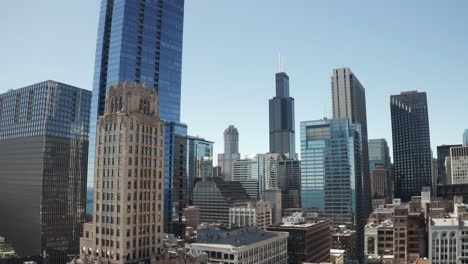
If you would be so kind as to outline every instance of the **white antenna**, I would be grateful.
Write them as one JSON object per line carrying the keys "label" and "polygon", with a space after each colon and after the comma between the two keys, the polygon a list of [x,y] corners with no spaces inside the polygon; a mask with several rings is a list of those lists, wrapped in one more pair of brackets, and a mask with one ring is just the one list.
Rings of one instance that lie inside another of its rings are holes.
{"label": "white antenna", "polygon": [[282,53],[278,52],[278,72],[281,72],[282,70],[282,59],[281,54]]}

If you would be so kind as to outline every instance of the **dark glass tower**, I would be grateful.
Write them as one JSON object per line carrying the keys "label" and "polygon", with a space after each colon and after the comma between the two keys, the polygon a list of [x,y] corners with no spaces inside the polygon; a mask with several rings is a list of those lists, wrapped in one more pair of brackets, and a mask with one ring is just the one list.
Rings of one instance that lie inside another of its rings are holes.
{"label": "dark glass tower", "polygon": [[426,93],[414,91],[409,92],[403,92],[399,95],[391,95],[390,100],[394,161],[394,194],[395,198],[400,198],[404,201],[409,201],[412,196],[419,196],[423,186],[432,186],[432,156],[431,152],[428,114]]}
{"label": "dark glass tower", "polygon": [[[100,16],[98,30],[91,110],[90,141],[88,172],[91,183],[94,172],[95,138],[96,131],[95,127],[98,116],[104,114],[104,105],[106,92],[110,86],[119,82],[134,82],[144,84],[150,89],[157,90],[160,104],[160,118],[167,124],[166,131],[165,170],[165,177],[172,177],[175,169],[172,167],[174,135],[170,133],[178,131],[180,119],[181,77],[184,4],[184,0],[101,0]],[[172,180],[165,180],[165,196],[166,208],[172,207],[169,190],[173,189]]]}
{"label": "dark glass tower", "polygon": [[89,116],[92,92],[53,81],[47,81],[0,94],[0,215],[0,234],[10,241],[20,256],[38,256],[44,252],[49,256],[48,263],[65,263],[67,254],[79,254],[79,240],[85,218],[87,165],[88,150]]}

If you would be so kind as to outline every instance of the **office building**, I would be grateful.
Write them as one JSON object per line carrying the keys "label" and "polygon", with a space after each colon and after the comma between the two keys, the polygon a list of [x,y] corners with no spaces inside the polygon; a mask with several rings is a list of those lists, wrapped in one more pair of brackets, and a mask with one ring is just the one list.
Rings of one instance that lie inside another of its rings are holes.
{"label": "office building", "polygon": [[39,256],[45,251],[50,257],[50,264],[66,262],[66,254],[79,254],[79,238],[85,218],[86,194],[89,124],[89,115],[91,99],[91,92],[65,84],[49,80],[18,89],[9,91],[0,95],[0,210],[4,214],[0,221],[0,233],[15,249],[19,256]]}
{"label": "office building", "polygon": [[161,253],[163,234],[164,178],[164,159],[165,127],[159,116],[159,102],[157,92],[136,84],[119,84],[107,91],[105,111],[99,118],[96,126],[97,132],[96,161],[94,183],[94,203],[93,222],[84,224],[84,236],[80,239],[81,259],[99,259],[103,262],[121,263],[134,262],[146,262],[156,255]]}
{"label": "office building", "polygon": [[278,186],[282,191],[282,206],[283,210],[291,208],[300,208],[301,206],[300,190],[301,184],[301,177],[300,162],[299,160],[289,159],[282,155],[278,162]]}
{"label": "office building", "polygon": [[361,224],[363,228],[364,217],[360,203],[362,178],[361,161],[361,131],[359,125],[350,125],[347,118],[340,119],[328,119],[313,121],[301,121],[301,195],[303,208],[316,208],[323,215],[331,219],[333,226],[345,225],[354,228]]}
{"label": "office building", "polygon": [[288,255],[287,252],[287,242],[288,234],[283,232],[272,232],[259,230],[254,227],[249,227],[230,230],[212,230],[206,229],[198,231],[197,242],[186,245],[186,249],[193,255],[208,254],[208,263],[216,263],[239,264],[246,263],[267,264],[271,263],[280,264],[287,264]]}
{"label": "office building", "polygon": [[260,199],[259,189],[258,168],[258,163],[256,155],[249,155],[244,159],[240,159],[233,161],[232,166],[232,180],[241,183],[244,188],[251,199]]}
{"label": "office building", "polygon": [[446,176],[451,178],[450,184],[468,184],[468,146],[464,146],[462,147],[452,147],[450,150],[450,171],[451,175]]}
{"label": "office building", "polygon": [[394,161],[394,197],[403,199],[401,201],[409,201],[412,196],[418,196],[423,186],[432,186],[432,156],[430,144],[429,123],[426,93],[414,91],[404,92],[398,95],[391,95],[390,102],[392,126],[393,149]]}
{"label": "office building", "polygon": [[224,181],[222,178],[216,177],[206,178],[198,182],[197,183],[194,189],[194,196],[193,205],[199,208],[200,214],[200,223],[215,223],[227,226],[229,225],[229,208],[248,202],[250,198],[243,187],[239,182],[234,182]]}
{"label": "office building", "polygon": [[269,153],[276,153],[285,154],[288,158],[295,159],[295,125],[294,98],[290,97],[289,90],[289,76],[281,69],[277,74],[276,72],[276,96],[269,100],[269,138],[270,144]]}
{"label": "office building", "polygon": [[447,156],[448,157],[450,157],[450,149],[453,147],[460,147],[463,145],[440,145],[442,146],[437,146],[437,152],[438,172],[438,176],[437,185],[443,185],[450,184],[450,175],[447,176],[446,172],[446,168],[445,164]]}
{"label": "office building", "polygon": [[464,146],[468,146],[468,129],[465,129],[464,133],[463,134],[463,144]]}
{"label": "office building", "polygon": [[200,137],[187,136],[187,194],[190,205],[193,199],[193,189],[197,181],[208,177],[212,177],[213,167],[212,158],[213,160],[213,142],[204,139]]}
{"label": "office building", "polygon": [[[166,132],[165,168],[164,175],[167,179],[164,184],[166,209],[172,207],[171,193],[173,188],[174,168],[173,155],[178,155],[173,151],[174,133],[186,135],[186,126],[180,123],[181,99],[181,83],[184,5],[184,0],[133,1],[123,0],[118,1],[110,0],[101,0],[95,58],[90,124],[88,175],[92,183],[94,174],[96,122],[99,116],[104,115],[106,93],[110,87],[120,82],[137,83],[144,85],[149,89],[157,91],[159,98],[159,111],[161,120],[167,125]],[[165,230],[168,231],[169,215],[165,215]]]}
{"label": "office building", "polygon": [[373,199],[378,198],[386,198],[388,197],[387,188],[387,172],[385,168],[381,165],[377,165],[373,171],[372,169],[371,176],[371,194]]}
{"label": "office building", "polygon": [[[171,147],[165,147],[166,151],[173,152],[169,155],[173,158],[169,160],[165,160],[165,169],[164,194],[164,232],[172,234],[181,235],[180,231],[184,231],[183,224],[183,218],[184,210],[187,206],[188,201],[187,196],[187,140],[186,135],[187,127],[184,125],[172,123],[171,125],[166,125],[166,131],[170,129],[170,137],[166,136],[166,140],[165,144],[171,144]],[[172,139],[168,143],[168,138]],[[166,168],[172,168],[169,170]],[[171,164],[166,163],[171,162]]]}
{"label": "office building", "polygon": [[282,193],[280,189],[278,188],[270,188],[266,190],[265,191],[265,196],[264,200],[270,203],[272,208],[272,223],[275,224],[281,223],[282,217]]}
{"label": "office building", "polygon": [[312,222],[303,222],[292,224],[288,224],[272,225],[267,227],[267,231],[282,232],[286,232],[289,234],[288,241],[288,263],[292,264],[308,262],[311,263],[317,263],[328,262],[330,258],[331,237],[330,230],[330,221],[327,219],[322,219]]}
{"label": "office building", "polygon": [[345,263],[357,263],[363,263],[359,261],[362,253],[360,253],[358,238],[358,234],[355,230],[351,230],[345,226],[340,226],[340,227],[332,229],[332,243],[331,248],[336,249],[345,250]]}
{"label": "office building", "polygon": [[361,185],[362,191],[360,192],[361,208],[366,217],[371,211],[370,183],[368,143],[367,121],[366,102],[365,89],[353,72],[348,68],[333,69],[333,74],[331,77],[333,116],[333,118],[347,118],[350,124],[359,124],[361,127],[361,134],[362,164],[364,164],[361,169],[363,177]]}
{"label": "office building", "polygon": [[224,132],[224,153],[218,155],[218,164],[221,168],[221,174],[226,181],[233,181],[232,172],[232,166],[233,162],[240,159],[239,146],[239,136],[238,129],[231,124]]}
{"label": "office building", "polygon": [[250,226],[255,226],[260,229],[265,230],[266,227],[272,224],[272,208],[270,202],[260,201],[249,202],[232,207],[229,210],[229,228],[243,227]]}
{"label": "office building", "polygon": [[384,139],[369,139],[369,143],[368,147],[369,151],[369,160],[370,176],[376,168],[378,164],[379,165],[384,166],[385,170],[387,181],[386,183],[387,189],[386,191],[390,199],[392,198],[393,190],[393,184],[392,165],[390,156],[389,151],[389,147],[387,141]]}

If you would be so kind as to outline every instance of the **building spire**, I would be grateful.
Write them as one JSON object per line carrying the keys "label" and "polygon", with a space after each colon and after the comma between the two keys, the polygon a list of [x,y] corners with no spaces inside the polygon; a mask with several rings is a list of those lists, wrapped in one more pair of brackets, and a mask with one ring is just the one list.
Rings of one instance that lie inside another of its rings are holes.
{"label": "building spire", "polygon": [[281,54],[281,52],[278,52],[278,71],[279,73],[284,72],[285,72],[284,59],[284,58]]}

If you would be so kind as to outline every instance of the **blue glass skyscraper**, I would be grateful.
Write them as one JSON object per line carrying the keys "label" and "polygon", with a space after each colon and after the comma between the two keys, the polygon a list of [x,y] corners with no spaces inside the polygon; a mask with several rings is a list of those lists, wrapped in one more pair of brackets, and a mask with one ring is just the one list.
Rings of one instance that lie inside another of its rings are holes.
{"label": "blue glass skyscraper", "polygon": [[[160,104],[160,117],[168,126],[166,130],[166,148],[170,148],[174,137],[171,133],[180,121],[181,77],[184,4],[184,0],[101,0],[101,5],[97,39],[92,101],[91,105],[89,162],[88,167],[89,182],[93,182],[94,171],[96,122],[99,115],[103,114],[105,97],[107,89],[118,82],[134,82],[144,84],[150,89],[158,90]],[[170,150],[165,150],[166,166],[173,164]],[[170,202],[169,193],[165,193],[166,202]],[[166,167],[166,172],[172,172],[174,167]],[[167,180],[166,192],[172,188]],[[166,173],[166,177],[170,177],[170,173]],[[172,206],[166,204],[166,208]]]}

